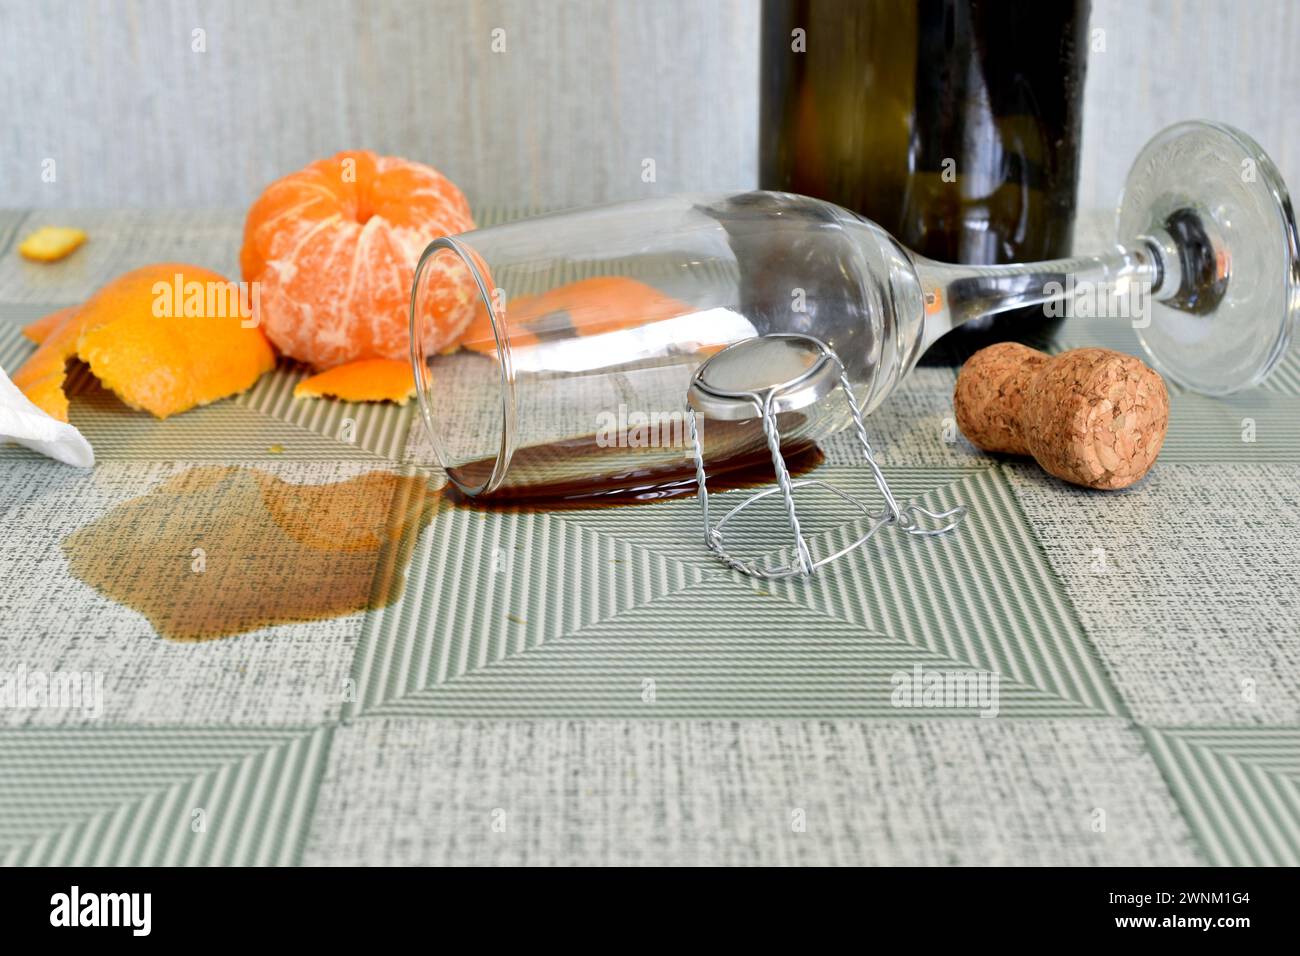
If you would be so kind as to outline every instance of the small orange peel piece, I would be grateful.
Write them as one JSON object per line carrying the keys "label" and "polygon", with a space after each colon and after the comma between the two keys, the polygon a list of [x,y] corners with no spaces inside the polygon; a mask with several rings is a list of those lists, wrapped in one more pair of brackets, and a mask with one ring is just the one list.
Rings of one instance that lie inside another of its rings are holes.
{"label": "small orange peel piece", "polygon": [[372,402],[389,401],[403,406],[415,392],[416,386],[410,362],[387,359],[364,359],[341,365],[303,380],[296,385],[293,393],[295,399],[330,397],[352,402]]}
{"label": "small orange peel piece", "polygon": [[186,264],[164,263],[135,269],[111,281],[82,306],[65,310],[64,317],[36,331],[43,336],[40,346],[15,373],[12,379],[31,401],[59,420],[68,421],[68,400],[63,390],[68,362],[78,357],[101,382],[131,408],[147,411],[160,419],[244,391],[274,365],[274,354],[265,336],[242,311],[239,287],[213,271]]}
{"label": "small orange peel piece", "polygon": [[45,262],[53,262],[65,258],[87,240],[87,234],[82,230],[71,227],[43,226],[27,236],[18,247],[20,254],[29,260]]}

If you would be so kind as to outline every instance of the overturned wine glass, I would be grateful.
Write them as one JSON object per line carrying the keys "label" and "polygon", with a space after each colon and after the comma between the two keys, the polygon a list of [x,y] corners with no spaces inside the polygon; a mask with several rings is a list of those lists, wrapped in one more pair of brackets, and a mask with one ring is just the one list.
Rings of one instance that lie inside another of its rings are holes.
{"label": "overturned wine glass", "polygon": [[[1291,200],[1275,165],[1250,137],[1225,125],[1187,121],[1160,132],[1138,155],[1123,189],[1115,246],[1096,255],[1033,263],[984,267],[939,263],[911,253],[875,224],[830,203],[786,193],[761,192],[649,199],[532,218],[437,240],[425,250],[416,272],[411,301],[411,351],[422,417],[437,461],[460,494],[479,499],[598,500],[615,494],[650,499],[689,488],[702,502],[705,543],[732,567],[764,578],[806,574],[866,541],[881,526],[894,525],[916,535],[954,528],[961,509],[939,515],[897,503],[873,457],[863,422],[933,343],[953,328],[988,314],[1081,296],[1141,302],[1132,324],[1153,365],[1177,384],[1220,396],[1261,383],[1286,351],[1300,308],[1300,251]],[[822,481],[790,478],[784,460],[845,427],[854,427],[884,503],[861,539],[831,555],[815,556],[799,527],[793,492]],[[723,526],[743,508],[773,495],[782,498],[792,532],[791,561],[772,566],[730,554],[723,538]],[[725,471],[768,461],[776,482],[710,525],[707,481]],[[445,340],[449,307],[472,313],[456,347]]]}

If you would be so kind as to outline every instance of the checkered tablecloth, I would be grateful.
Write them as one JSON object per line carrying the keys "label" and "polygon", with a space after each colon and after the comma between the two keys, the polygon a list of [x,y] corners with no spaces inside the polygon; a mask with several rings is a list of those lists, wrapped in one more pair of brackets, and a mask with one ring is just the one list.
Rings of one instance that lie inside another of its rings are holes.
{"label": "checkered tablecloth", "polygon": [[[1173,389],[1170,436],[1151,476],[1129,492],[1094,494],[1059,483],[1030,464],[980,455],[949,428],[953,368],[920,367],[867,424],[897,494],[942,509],[964,502],[971,514],[957,535],[927,542],[889,534],[808,582],[758,583],[720,568],[703,550],[692,499],[632,508],[548,513],[441,509],[414,543],[401,599],[384,609],[194,644],[164,641],[145,619],[70,576],[59,543],[86,523],[196,463],[245,464],[303,484],[402,467],[422,440],[412,408],[292,402],[293,368],[280,368],[245,395],[160,423],[126,409],[84,373],[74,379],[71,417],[93,443],[100,463],[83,473],[11,446],[0,450],[0,671],[102,673],[104,712],[0,707],[0,863],[465,863],[1300,864],[1300,354],[1264,387],[1222,402]],[[240,212],[0,213],[0,365],[11,371],[31,350],[18,325],[85,296],[116,274],[153,260],[189,261],[237,276]],[[964,708],[896,707],[900,674],[998,674],[997,717]],[[36,266],[13,253],[24,232],[50,221],[85,227],[92,240],[64,263]],[[847,436],[830,442],[818,476],[867,493],[871,482]],[[1054,349],[1094,343],[1138,352],[1129,328],[1067,323]],[[849,540],[851,515],[829,502],[805,518],[819,548]]]}

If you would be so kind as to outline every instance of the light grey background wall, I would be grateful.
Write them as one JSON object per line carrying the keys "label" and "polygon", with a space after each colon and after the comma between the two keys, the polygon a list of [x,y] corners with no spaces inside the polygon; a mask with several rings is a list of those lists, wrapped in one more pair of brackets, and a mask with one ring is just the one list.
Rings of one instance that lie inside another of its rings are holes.
{"label": "light grey background wall", "polygon": [[[759,0],[377,0],[367,3],[338,0],[0,0],[0,206],[241,206],[276,176],[342,148],[361,146],[433,162],[478,202],[531,206],[569,205],[685,189],[749,187],[756,183]],[[1086,207],[1111,205],[1131,157],[1151,132],[1176,119],[1199,116],[1223,119],[1252,132],[1271,152],[1292,184],[1300,187],[1300,3],[1291,0],[1094,0],[1092,26],[1105,31],[1105,51],[1090,56],[1080,202]],[[642,182],[643,159],[655,159],[656,183]]]}

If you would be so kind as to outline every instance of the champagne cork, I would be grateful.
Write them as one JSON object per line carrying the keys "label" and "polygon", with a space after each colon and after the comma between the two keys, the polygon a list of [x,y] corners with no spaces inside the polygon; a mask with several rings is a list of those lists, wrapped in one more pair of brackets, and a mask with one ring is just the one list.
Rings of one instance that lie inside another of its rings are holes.
{"label": "champagne cork", "polygon": [[1116,489],[1127,487],[1142,478],[1153,464],[1164,441],[1168,422],[1168,395],[1161,376],[1135,357],[1101,348],[1076,349],[1052,356],[1010,342],[977,351],[962,368],[954,393],[955,418],[963,434],[981,450],[1030,455],[1051,475],[1089,488]]}
{"label": "champagne cork", "polygon": [[1021,433],[1020,414],[1029,380],[1049,359],[1049,355],[1017,343],[1008,342],[989,346],[972,355],[959,374],[954,396],[955,416],[958,427],[971,443],[983,450],[1019,455],[1031,454]]}

